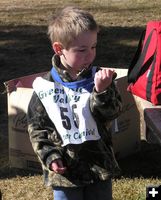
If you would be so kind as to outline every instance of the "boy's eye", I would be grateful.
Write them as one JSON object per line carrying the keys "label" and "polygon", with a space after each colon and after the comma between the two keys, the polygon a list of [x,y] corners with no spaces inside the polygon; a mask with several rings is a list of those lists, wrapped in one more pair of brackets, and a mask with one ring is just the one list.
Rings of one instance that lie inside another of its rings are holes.
{"label": "boy's eye", "polygon": [[87,50],[85,49],[80,49],[77,51],[81,52],[85,52]]}
{"label": "boy's eye", "polygon": [[[80,49],[78,51],[80,52],[84,52],[88,50],[89,49]],[[97,46],[93,46],[92,48],[91,46],[91,49],[95,49],[96,47]]]}
{"label": "boy's eye", "polygon": [[[88,48],[81,48],[79,49],[75,49],[75,51],[80,52],[84,52],[88,51]],[[96,47],[96,45],[95,45],[91,47],[91,49],[95,49]]]}
{"label": "boy's eye", "polygon": [[74,49],[75,52],[85,52],[87,50],[83,48],[84,49],[80,48],[82,49]]}

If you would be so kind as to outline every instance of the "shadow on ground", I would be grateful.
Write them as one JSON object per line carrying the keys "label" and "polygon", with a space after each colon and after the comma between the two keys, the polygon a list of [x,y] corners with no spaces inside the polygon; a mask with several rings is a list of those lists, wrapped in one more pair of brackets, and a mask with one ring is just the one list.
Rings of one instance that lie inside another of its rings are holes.
{"label": "shadow on ground", "polygon": [[[2,73],[0,77],[1,82],[9,80],[15,78],[43,71],[48,71],[51,67],[51,58],[53,54],[51,47],[50,42],[47,35],[47,27],[43,26],[36,26],[26,25],[24,26],[0,26],[0,64]],[[101,27],[98,39],[97,56],[94,64],[111,67],[115,66],[118,68],[127,68],[134,54],[138,40],[143,29],[140,27],[119,27]]]}
{"label": "shadow on ground", "polygon": [[161,178],[161,146],[158,144],[150,144],[145,141],[141,141],[141,147],[140,151],[133,155],[131,155],[123,159],[119,160],[119,164],[122,170],[122,174],[121,175],[128,178],[142,177],[143,178]]}

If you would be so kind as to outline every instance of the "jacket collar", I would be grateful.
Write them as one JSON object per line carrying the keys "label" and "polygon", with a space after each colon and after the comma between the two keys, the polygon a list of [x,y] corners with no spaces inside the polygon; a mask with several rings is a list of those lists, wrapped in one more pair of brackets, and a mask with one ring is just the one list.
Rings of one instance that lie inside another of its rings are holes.
{"label": "jacket collar", "polygon": [[[60,58],[59,56],[55,54],[52,58],[52,64],[53,66],[59,74],[59,75],[64,82],[70,82],[77,81],[75,80],[73,80],[68,72],[65,68],[65,67],[63,68],[61,63]],[[81,79],[89,77],[91,73],[92,65],[87,69],[85,69],[81,71],[78,75],[77,79],[78,80],[82,80]]]}

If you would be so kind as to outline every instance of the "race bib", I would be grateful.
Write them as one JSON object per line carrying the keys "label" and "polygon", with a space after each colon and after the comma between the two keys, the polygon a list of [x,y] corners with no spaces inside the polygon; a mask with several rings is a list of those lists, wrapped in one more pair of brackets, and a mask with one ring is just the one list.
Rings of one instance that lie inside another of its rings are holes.
{"label": "race bib", "polygon": [[100,139],[100,135],[99,135],[96,123],[90,111],[89,100],[90,92],[83,87],[75,88],[70,88],[56,82],[51,82],[44,79],[38,76],[33,83],[33,88],[36,93],[43,104],[50,118],[54,124],[57,130],[60,135],[63,142],[63,146],[70,144],[80,144],[86,141],[91,140],[96,140]]}

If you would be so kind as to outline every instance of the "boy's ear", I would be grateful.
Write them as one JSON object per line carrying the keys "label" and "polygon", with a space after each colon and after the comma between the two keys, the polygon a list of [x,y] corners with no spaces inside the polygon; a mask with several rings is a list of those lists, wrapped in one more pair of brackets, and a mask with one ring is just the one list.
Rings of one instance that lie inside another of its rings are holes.
{"label": "boy's ear", "polygon": [[63,49],[61,44],[58,42],[54,42],[52,46],[55,53],[59,55],[62,55],[62,49]]}

